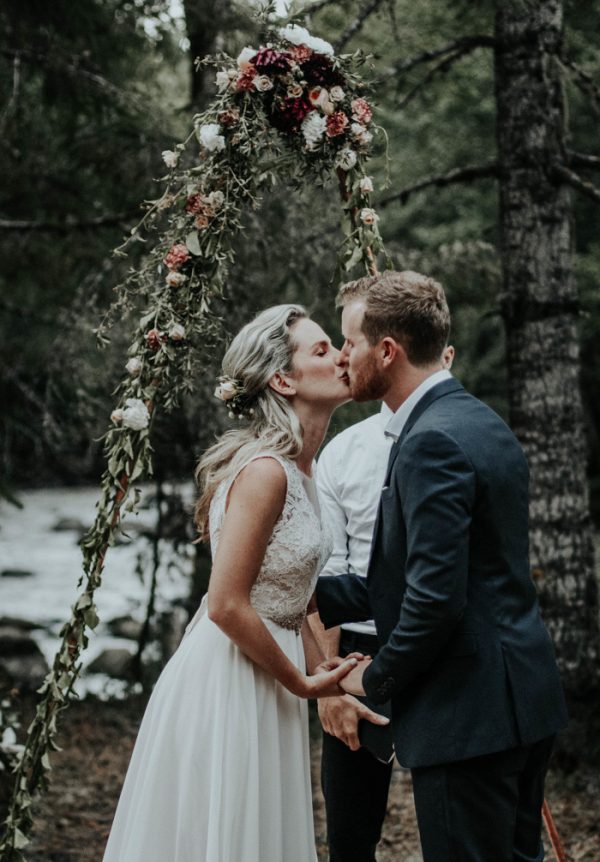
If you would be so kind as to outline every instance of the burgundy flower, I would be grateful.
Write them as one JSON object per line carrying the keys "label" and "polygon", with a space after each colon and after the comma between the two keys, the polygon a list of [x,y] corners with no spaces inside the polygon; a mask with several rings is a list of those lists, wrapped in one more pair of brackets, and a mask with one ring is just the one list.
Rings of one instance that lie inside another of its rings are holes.
{"label": "burgundy flower", "polygon": [[307,82],[311,86],[320,85],[329,88],[333,86],[341,86],[346,83],[344,76],[335,70],[331,61],[328,56],[315,52],[306,61],[302,62],[301,67],[304,76]]}
{"label": "burgundy flower", "polygon": [[257,72],[254,66],[249,65],[248,70],[242,73],[236,80],[235,89],[238,91],[250,91],[254,90],[254,86],[253,82]]}
{"label": "burgundy flower", "polygon": [[271,113],[271,119],[272,125],[280,131],[290,133],[298,130],[303,120],[312,108],[310,103],[306,96],[302,96],[298,98],[287,97],[280,103],[274,102]]}
{"label": "burgundy flower", "polygon": [[240,111],[235,107],[231,107],[220,112],[217,117],[219,124],[227,128],[229,128],[237,124],[240,118]]}
{"label": "burgundy flower", "polygon": [[166,342],[167,338],[167,334],[163,331],[160,331],[156,329],[150,329],[146,334],[146,340],[148,345],[151,350],[157,351],[160,347],[162,343]]}
{"label": "burgundy flower", "polygon": [[287,53],[274,50],[270,48],[261,48],[258,52],[251,60],[259,73],[264,74],[281,74],[290,70],[291,66],[289,55]]}
{"label": "burgundy flower", "polygon": [[204,201],[201,194],[195,193],[188,196],[186,203],[186,211],[191,214],[196,215],[204,211],[205,206]]}
{"label": "burgundy flower", "polygon": [[338,111],[327,117],[327,128],[326,133],[329,138],[342,135],[347,126],[349,121],[347,115],[342,111]]}

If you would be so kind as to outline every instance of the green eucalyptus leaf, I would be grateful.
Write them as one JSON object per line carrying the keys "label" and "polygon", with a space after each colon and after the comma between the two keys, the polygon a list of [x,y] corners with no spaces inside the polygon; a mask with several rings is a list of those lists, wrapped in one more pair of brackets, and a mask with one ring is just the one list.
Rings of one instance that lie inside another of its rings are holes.
{"label": "green eucalyptus leaf", "polygon": [[186,236],[185,243],[190,253],[196,256],[201,256],[201,249],[200,245],[199,238],[197,231],[192,231]]}

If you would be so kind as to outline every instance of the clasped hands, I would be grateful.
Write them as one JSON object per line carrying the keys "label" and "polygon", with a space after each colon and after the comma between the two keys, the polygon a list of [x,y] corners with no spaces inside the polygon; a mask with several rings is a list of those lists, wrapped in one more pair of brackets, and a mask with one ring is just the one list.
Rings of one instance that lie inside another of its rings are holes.
{"label": "clasped hands", "polygon": [[352,658],[357,662],[337,683],[341,696],[326,697],[318,700],[318,712],[324,731],[338,738],[352,750],[356,752],[361,746],[359,735],[359,721],[364,720],[380,726],[389,725],[389,719],[373,711],[353,695],[365,695],[362,680],[363,674],[372,661],[371,657],[356,653],[352,653],[344,659],[338,657],[322,662],[319,666],[320,671],[329,671]]}
{"label": "clasped hands", "polygon": [[362,682],[362,678],[365,671],[372,661],[371,657],[358,652],[352,652],[343,658],[338,656],[322,661],[315,669],[313,673],[325,673],[331,671],[353,659],[356,660],[356,664],[350,665],[346,674],[338,680],[339,694],[365,695],[365,693]]}

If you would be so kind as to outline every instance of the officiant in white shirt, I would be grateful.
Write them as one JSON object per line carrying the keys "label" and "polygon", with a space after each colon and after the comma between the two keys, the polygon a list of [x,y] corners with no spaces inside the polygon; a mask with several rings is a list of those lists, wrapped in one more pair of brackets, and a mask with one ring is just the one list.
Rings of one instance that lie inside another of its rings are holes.
{"label": "officiant in white shirt", "polygon": [[[373,709],[350,695],[319,700],[319,716],[324,730],[321,775],[323,793],[325,798],[330,862],[374,862],[386,811],[393,760],[392,734],[387,718],[381,718],[382,707]],[[324,449],[318,461],[317,484],[321,513],[333,536],[333,551],[321,575],[334,575],[351,573],[366,577],[368,568],[373,530],[390,452],[401,413],[413,409],[409,398],[394,415],[384,403],[378,413],[349,427],[334,438]],[[358,651],[373,656],[379,649],[374,622],[349,623],[326,631],[319,623],[317,615],[312,615],[311,624],[327,657]],[[358,734],[368,743],[359,728],[360,720],[371,723],[368,734],[370,750],[362,745]],[[449,376],[449,370],[443,370],[427,378],[428,387]],[[448,347],[445,356],[446,369],[451,368],[455,348]]]}

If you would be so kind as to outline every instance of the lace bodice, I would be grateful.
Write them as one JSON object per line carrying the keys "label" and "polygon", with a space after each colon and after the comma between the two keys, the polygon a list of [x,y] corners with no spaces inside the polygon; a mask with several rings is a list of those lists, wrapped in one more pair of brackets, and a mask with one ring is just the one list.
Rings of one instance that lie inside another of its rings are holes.
{"label": "lace bodice", "polygon": [[[314,588],[318,574],[331,552],[332,544],[330,537],[308,496],[301,472],[294,461],[265,452],[251,458],[274,457],[282,466],[287,476],[287,488],[284,506],[267,547],[263,563],[256,581],[251,590],[251,603],[259,614],[286,628],[299,631],[306,612],[306,607]],[[228,492],[235,478],[222,483],[217,489],[212,500],[210,510],[210,540],[213,559],[217,549]]]}

